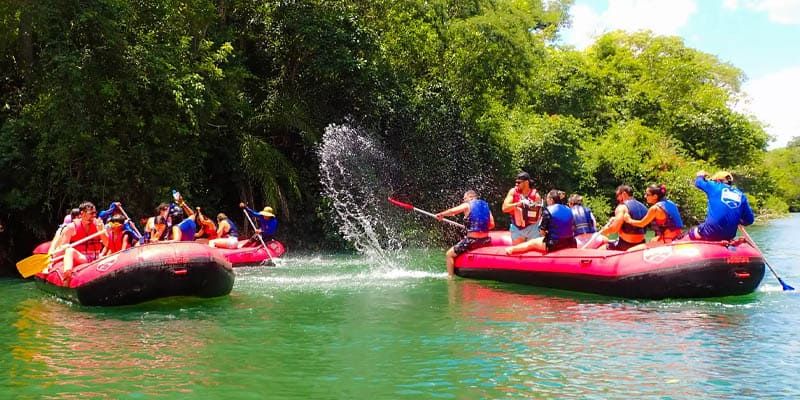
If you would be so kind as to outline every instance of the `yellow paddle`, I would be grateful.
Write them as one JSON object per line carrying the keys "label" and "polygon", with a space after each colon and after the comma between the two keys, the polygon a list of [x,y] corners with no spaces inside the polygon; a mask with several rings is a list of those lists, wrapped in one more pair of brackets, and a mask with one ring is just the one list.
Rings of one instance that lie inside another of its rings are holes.
{"label": "yellow paddle", "polygon": [[[51,254],[35,254],[16,263],[16,267],[23,278],[27,278],[43,271],[51,262]],[[105,232],[101,230],[91,235],[72,243],[70,243],[68,247],[74,247],[98,236]],[[63,258],[63,256],[52,259],[55,261],[58,259]]]}

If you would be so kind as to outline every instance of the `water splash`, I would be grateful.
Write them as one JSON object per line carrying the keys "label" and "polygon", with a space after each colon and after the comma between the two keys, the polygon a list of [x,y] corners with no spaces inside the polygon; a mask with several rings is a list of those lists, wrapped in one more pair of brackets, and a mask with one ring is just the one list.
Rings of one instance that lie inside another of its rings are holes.
{"label": "water splash", "polygon": [[394,265],[399,256],[401,245],[397,239],[398,235],[385,221],[383,217],[387,212],[386,200],[387,196],[389,161],[376,140],[368,135],[364,130],[347,125],[339,125],[331,124],[325,130],[322,143],[318,149],[320,161],[320,172],[323,194],[330,202],[339,231],[359,252],[373,259],[377,259],[384,265]]}

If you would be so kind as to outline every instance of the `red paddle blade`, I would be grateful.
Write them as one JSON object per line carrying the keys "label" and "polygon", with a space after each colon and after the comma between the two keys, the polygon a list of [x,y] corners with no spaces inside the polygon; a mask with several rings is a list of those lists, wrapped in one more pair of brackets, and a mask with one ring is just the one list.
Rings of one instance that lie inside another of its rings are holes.
{"label": "red paddle blade", "polygon": [[388,201],[394,205],[405,209],[409,211],[411,211],[414,209],[413,205],[401,202],[390,197],[389,196]]}

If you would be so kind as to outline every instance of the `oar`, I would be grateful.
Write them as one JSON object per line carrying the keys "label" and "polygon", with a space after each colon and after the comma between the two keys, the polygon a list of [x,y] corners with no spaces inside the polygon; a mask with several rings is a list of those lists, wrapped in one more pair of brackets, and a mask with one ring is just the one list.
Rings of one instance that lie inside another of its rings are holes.
{"label": "oar", "polygon": [[128,215],[125,211],[120,204],[118,207],[121,212],[125,218],[129,221],[130,221],[131,226],[135,232],[139,237],[140,238],[142,238],[142,234],[140,232],[137,228],[134,221],[130,219]]}
{"label": "oar", "polygon": [[[421,209],[417,208],[410,204],[401,202],[390,197],[389,196],[388,201],[394,205],[407,210],[408,211],[415,211],[428,216],[438,219],[435,214],[429,212]],[[467,229],[464,225],[448,219],[444,218],[441,221],[463,229]]]}
{"label": "oar", "polygon": [[242,210],[251,226],[256,232],[256,234],[264,249],[273,265],[277,265],[272,257],[269,249],[266,245],[261,235],[261,233],[257,232],[258,230],[255,225],[253,221],[247,211],[247,210],[244,209]]}
{"label": "oar", "polygon": [[601,233],[604,230],[610,225],[613,219],[613,217],[611,217],[604,226],[595,232],[590,239],[581,246],[580,249],[585,249],[589,244],[593,243],[596,239]]}
{"label": "oar", "polygon": [[739,228],[745,238],[755,249],[761,253],[764,260],[765,264],[771,272],[779,282],[781,284],[784,291],[790,291],[795,290],[793,287],[787,284],[781,279],[770,265],[767,260],[763,253],[749,235],[741,224]]}
{"label": "oar", "polygon": [[[51,261],[51,254],[34,254],[16,263],[17,269],[23,278],[27,278],[43,271]],[[105,231],[100,230],[99,231],[75,242],[68,244],[70,248],[83,243],[100,235]],[[52,260],[53,261],[58,260],[58,257]],[[63,251],[62,249],[57,252]]]}

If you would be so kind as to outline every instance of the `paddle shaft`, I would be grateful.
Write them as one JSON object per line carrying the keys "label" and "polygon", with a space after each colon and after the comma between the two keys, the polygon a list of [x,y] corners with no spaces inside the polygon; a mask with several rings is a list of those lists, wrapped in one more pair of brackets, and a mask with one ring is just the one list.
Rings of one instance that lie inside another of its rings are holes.
{"label": "paddle shaft", "polygon": [[[467,228],[462,224],[456,222],[445,218],[444,217],[441,221],[460,228],[465,229]],[[415,207],[413,207],[413,210],[422,214],[425,215],[438,219],[436,215],[432,213],[426,211]]]}
{"label": "paddle shaft", "polygon": [[764,254],[750,236],[747,232],[742,225],[738,225],[740,230],[747,241],[750,244],[761,254],[765,264],[773,275],[779,282],[782,286],[784,291],[790,290],[794,290],[794,288],[786,283],[781,279],[770,265],[766,258]]}
{"label": "paddle shaft", "polygon": [[584,249],[590,244],[595,241],[597,237],[601,234],[601,232],[610,226],[612,219],[610,218],[605,225],[594,233],[590,239],[582,245],[580,249]]}
{"label": "paddle shaft", "polygon": [[265,251],[273,264],[275,264],[275,262],[271,254],[269,249],[266,245],[261,235],[261,233],[257,232],[259,228],[256,228],[255,224],[246,210],[242,209],[244,210],[242,210],[251,226],[254,230]]}
{"label": "paddle shaft", "polygon": [[[81,239],[74,242],[69,243],[67,247],[67,248],[71,248],[73,247],[84,243],[104,233],[104,230],[98,230],[98,231]],[[66,249],[57,250],[52,254],[66,250]]]}
{"label": "paddle shaft", "polygon": [[[415,211],[428,216],[438,219],[436,215],[427,211],[417,208],[410,204],[399,201],[390,197],[389,196],[388,200],[391,204],[410,211]],[[451,220],[442,218],[441,221],[442,221],[461,228],[465,229],[467,228],[463,225]]]}
{"label": "paddle shaft", "polygon": [[143,237],[141,233],[137,228],[134,221],[131,220],[128,215],[122,207],[121,205],[118,205],[119,210],[120,210],[125,217],[125,218],[131,222],[131,225],[136,234],[141,238]]}

